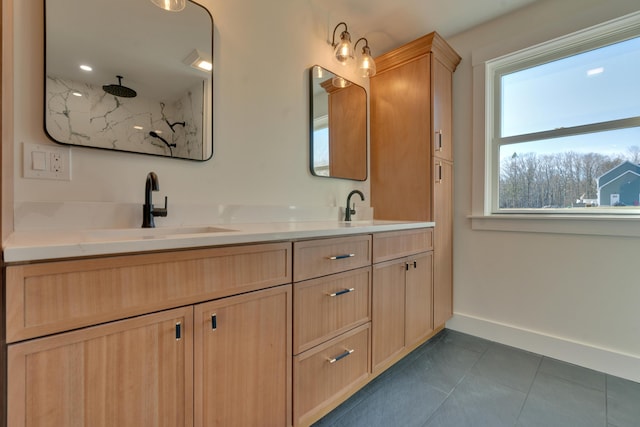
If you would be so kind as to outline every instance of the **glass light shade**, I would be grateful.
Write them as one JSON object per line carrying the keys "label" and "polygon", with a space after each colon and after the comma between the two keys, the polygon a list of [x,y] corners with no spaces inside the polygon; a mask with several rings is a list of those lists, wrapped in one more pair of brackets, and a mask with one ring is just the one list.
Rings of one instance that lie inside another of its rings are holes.
{"label": "glass light shade", "polygon": [[351,43],[351,39],[350,35],[347,31],[343,31],[340,37],[341,39],[339,43],[335,46],[334,53],[335,58],[340,64],[345,65],[354,57],[353,49]]}
{"label": "glass light shade", "polygon": [[324,77],[324,69],[321,67],[316,65],[316,66],[313,67],[313,77],[317,79],[320,79]]}
{"label": "glass light shade", "polygon": [[186,0],[151,0],[152,3],[161,8],[168,11],[178,12],[183,10],[186,5]]}
{"label": "glass light shade", "polygon": [[335,87],[339,88],[343,88],[347,87],[351,85],[351,82],[350,82],[344,78],[339,76],[334,76],[332,79],[332,85]]}
{"label": "glass light shade", "polygon": [[358,68],[359,72],[362,77],[367,78],[373,77],[376,73],[376,67],[375,62],[371,55],[369,47],[365,46],[363,49],[362,54],[358,62]]}

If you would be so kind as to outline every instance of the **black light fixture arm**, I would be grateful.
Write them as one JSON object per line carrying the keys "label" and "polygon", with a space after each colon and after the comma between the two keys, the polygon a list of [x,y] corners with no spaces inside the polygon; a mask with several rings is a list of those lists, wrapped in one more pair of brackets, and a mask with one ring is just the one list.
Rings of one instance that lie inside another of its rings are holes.
{"label": "black light fixture arm", "polygon": [[357,46],[359,42],[364,40],[365,45],[363,47],[363,54],[365,51],[365,49],[370,49],[368,44],[368,40],[366,38],[362,37],[355,42],[354,46],[354,50],[357,50]]}
{"label": "black light fixture arm", "polygon": [[348,33],[348,28],[346,23],[345,22],[341,22],[337,24],[333,31],[332,43],[330,44],[334,47],[337,46],[338,42],[337,44],[335,40],[336,31],[340,25],[344,25],[345,29],[343,33],[346,32]]}

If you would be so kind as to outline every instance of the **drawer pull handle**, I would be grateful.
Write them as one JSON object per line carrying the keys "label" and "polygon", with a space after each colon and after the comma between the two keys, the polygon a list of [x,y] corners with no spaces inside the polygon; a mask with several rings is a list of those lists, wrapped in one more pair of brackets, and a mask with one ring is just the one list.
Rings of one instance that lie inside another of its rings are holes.
{"label": "drawer pull handle", "polygon": [[336,358],[329,359],[329,363],[332,364],[348,356],[354,352],[354,349],[349,349],[351,350],[347,350],[343,353],[335,357]]}
{"label": "drawer pull handle", "polygon": [[217,328],[217,316],[216,314],[212,314],[211,317],[211,328],[212,330],[216,330]]}
{"label": "drawer pull handle", "polygon": [[349,253],[351,254],[346,254],[334,256],[329,257],[328,259],[333,260],[345,259],[346,258],[355,257],[355,254],[353,253]]}
{"label": "drawer pull handle", "polygon": [[175,325],[175,335],[176,341],[179,341],[181,339],[182,331],[181,322],[177,322]]}
{"label": "drawer pull handle", "polygon": [[333,297],[339,296],[341,295],[355,291],[355,288],[351,288],[347,289],[344,289],[340,291],[328,294],[328,296]]}

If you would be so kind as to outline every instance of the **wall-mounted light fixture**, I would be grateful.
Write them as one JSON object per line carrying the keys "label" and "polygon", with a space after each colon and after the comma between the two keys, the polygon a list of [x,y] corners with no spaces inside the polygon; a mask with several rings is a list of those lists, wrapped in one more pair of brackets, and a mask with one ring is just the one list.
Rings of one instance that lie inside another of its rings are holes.
{"label": "wall-mounted light fixture", "polygon": [[363,37],[356,41],[354,49],[357,51],[357,46],[360,41],[364,41],[364,46],[362,47],[362,51],[357,61],[357,66],[359,74],[364,78],[368,78],[373,77],[376,73],[376,67],[375,62],[371,54],[367,39]]}
{"label": "wall-mounted light fixture", "polygon": [[[331,46],[334,48],[334,59],[341,64],[346,66],[351,64],[351,60],[355,58],[354,51],[357,51],[358,44],[362,41],[365,42],[361,52],[358,56],[356,67],[359,75],[365,78],[373,77],[376,73],[376,66],[369,47],[367,39],[363,37],[358,39],[353,48],[351,42],[351,37],[348,31],[346,22],[341,22],[334,27]],[[336,32],[341,25],[345,26],[340,35],[340,41],[336,43]]]}
{"label": "wall-mounted light fixture", "polygon": [[168,11],[177,12],[181,11],[185,8],[186,4],[186,0],[150,0],[152,3],[161,8]]}
{"label": "wall-mounted light fixture", "polygon": [[[347,65],[354,56],[353,49],[351,43],[351,37],[348,31],[347,26],[345,22],[339,22],[334,29],[333,33],[332,44],[331,44],[334,49],[334,57],[339,63],[343,65]],[[335,41],[336,31],[340,25],[344,25],[344,30],[340,35],[340,41],[338,42]]]}

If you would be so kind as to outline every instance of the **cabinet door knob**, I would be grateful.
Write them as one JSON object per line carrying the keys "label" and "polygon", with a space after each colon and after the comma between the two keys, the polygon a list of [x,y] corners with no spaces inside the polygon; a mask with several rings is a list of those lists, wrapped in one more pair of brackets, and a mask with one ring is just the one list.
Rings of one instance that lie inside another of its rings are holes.
{"label": "cabinet door knob", "polygon": [[330,364],[336,363],[338,361],[348,356],[354,352],[354,349],[351,349],[347,350],[343,353],[333,358],[331,358],[328,360]]}

